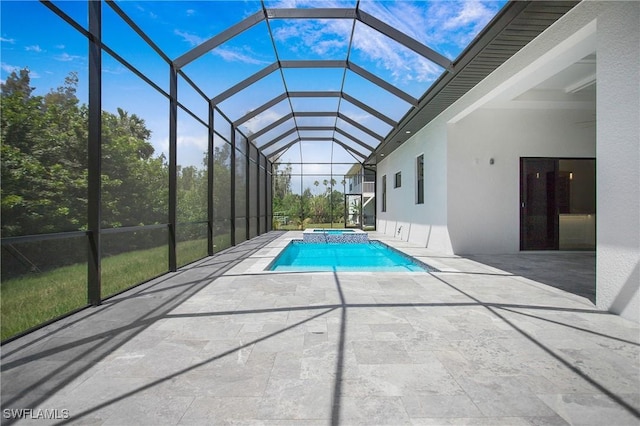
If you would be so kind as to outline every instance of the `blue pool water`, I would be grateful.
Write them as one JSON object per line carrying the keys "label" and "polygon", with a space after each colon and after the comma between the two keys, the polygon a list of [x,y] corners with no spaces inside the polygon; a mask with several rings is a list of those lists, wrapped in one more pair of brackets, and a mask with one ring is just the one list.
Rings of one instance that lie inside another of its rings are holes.
{"label": "blue pool water", "polygon": [[371,241],[367,243],[305,243],[301,241],[292,241],[272,263],[268,269],[274,271],[368,271],[391,272],[424,271],[431,271],[435,270],[377,241]]}

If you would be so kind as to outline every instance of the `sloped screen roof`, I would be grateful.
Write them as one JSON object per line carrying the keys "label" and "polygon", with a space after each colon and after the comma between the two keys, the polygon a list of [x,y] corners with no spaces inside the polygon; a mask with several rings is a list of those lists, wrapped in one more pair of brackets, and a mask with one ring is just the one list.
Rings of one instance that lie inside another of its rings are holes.
{"label": "sloped screen roof", "polygon": [[220,113],[226,117],[271,160],[275,161],[289,150],[299,150],[300,162],[314,162],[320,157],[339,162],[364,162],[411,111],[438,78],[451,71],[453,62],[503,7],[506,1],[284,1],[140,2],[123,1],[114,3],[128,16],[167,54],[182,77],[192,82]]}

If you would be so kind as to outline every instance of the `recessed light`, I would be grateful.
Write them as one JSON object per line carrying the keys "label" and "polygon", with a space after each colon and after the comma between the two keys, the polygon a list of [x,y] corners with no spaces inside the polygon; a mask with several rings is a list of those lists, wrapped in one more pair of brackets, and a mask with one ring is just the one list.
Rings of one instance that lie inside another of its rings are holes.
{"label": "recessed light", "polygon": [[410,130],[406,130],[405,132],[406,134],[410,134],[412,132]]}

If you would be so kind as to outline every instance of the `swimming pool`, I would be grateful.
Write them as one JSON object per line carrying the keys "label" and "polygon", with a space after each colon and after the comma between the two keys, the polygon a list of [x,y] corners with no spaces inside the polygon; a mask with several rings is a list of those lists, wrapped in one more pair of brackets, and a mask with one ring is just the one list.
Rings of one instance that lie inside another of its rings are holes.
{"label": "swimming pool", "polygon": [[307,243],[297,240],[290,243],[269,266],[267,269],[273,271],[335,271],[346,272],[350,271],[357,272],[374,271],[383,272],[436,271],[436,269],[405,255],[378,241],[370,241],[366,243]]}

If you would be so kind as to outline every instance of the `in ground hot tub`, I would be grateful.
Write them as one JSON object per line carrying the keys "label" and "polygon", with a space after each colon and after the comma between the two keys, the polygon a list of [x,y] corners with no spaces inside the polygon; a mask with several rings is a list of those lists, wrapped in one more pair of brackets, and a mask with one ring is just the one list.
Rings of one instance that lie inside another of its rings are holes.
{"label": "in ground hot tub", "polygon": [[330,228],[324,229],[315,229],[311,228],[303,231],[303,242],[308,243],[361,243],[369,241],[367,232],[357,229],[334,229]]}

